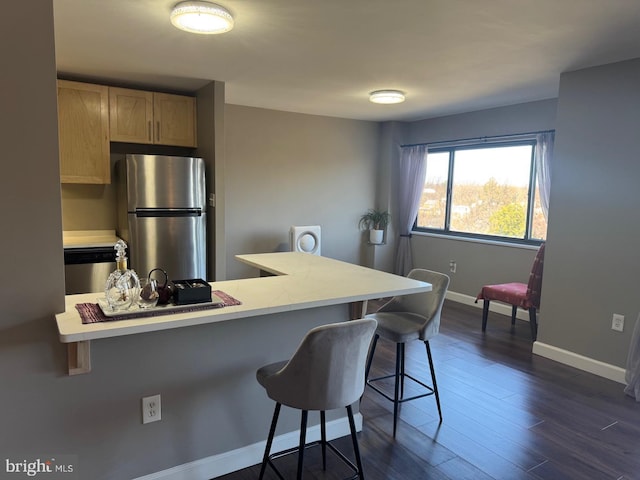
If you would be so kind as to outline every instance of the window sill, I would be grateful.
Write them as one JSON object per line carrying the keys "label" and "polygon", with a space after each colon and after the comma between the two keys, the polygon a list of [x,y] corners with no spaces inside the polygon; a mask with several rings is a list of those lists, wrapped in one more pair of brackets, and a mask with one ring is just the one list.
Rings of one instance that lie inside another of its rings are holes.
{"label": "window sill", "polygon": [[442,234],[429,232],[417,231],[411,231],[412,236],[416,236],[431,237],[456,241],[475,243],[508,247],[529,250],[538,250],[540,245],[524,243],[519,243],[497,240],[460,236],[453,234]]}

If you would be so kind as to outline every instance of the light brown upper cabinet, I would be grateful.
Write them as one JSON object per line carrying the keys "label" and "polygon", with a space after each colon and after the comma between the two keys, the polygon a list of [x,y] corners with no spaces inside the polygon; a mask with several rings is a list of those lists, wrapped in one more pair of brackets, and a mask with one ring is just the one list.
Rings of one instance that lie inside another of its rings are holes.
{"label": "light brown upper cabinet", "polygon": [[151,92],[121,88],[109,87],[110,136],[111,141],[115,141],[133,143],[153,143],[153,93]]}
{"label": "light brown upper cabinet", "polygon": [[58,117],[60,168],[61,183],[102,184],[110,184],[109,116],[108,105],[108,87],[104,86],[63,80],[58,80]]}
{"label": "light brown upper cabinet", "polygon": [[154,93],[154,120],[156,124],[156,143],[160,144],[193,147],[197,147],[196,134],[196,107],[195,98],[186,96],[166,94],[162,93]]}
{"label": "light brown upper cabinet", "polygon": [[110,133],[110,141],[193,147],[197,146],[196,139],[196,107],[195,98],[186,96],[144,91],[124,88],[109,87]]}

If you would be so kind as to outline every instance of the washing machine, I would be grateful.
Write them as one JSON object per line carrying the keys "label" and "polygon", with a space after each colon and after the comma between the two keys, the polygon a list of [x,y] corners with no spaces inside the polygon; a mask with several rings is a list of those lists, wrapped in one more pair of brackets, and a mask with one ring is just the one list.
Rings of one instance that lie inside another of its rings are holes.
{"label": "washing machine", "polygon": [[321,255],[321,228],[318,224],[314,226],[292,226],[290,230],[290,243],[291,251],[308,253],[317,255]]}

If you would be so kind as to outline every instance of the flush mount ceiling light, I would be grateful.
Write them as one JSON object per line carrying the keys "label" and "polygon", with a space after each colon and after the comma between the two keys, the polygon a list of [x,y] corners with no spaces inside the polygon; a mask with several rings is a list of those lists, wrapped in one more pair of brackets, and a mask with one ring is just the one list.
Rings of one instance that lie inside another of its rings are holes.
{"label": "flush mount ceiling light", "polygon": [[185,1],[176,4],[172,10],[170,17],[171,22],[175,27],[188,32],[202,34],[217,34],[229,31],[234,27],[234,21],[232,15],[223,7],[219,5],[205,1]]}
{"label": "flush mount ceiling light", "polygon": [[369,99],[372,103],[385,104],[390,104],[401,103],[405,101],[405,97],[404,93],[398,90],[378,90],[370,93]]}

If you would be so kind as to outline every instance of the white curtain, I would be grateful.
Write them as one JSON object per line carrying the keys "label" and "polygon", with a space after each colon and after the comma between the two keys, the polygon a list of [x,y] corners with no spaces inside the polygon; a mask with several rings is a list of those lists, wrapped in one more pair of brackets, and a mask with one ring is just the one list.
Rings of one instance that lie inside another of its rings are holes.
{"label": "white curtain", "polygon": [[640,402],[640,315],[636,322],[632,336],[631,343],[628,355],[625,377],[627,385],[623,392],[630,396],[635,397],[636,401]]}
{"label": "white curtain", "polygon": [[426,167],[427,145],[419,145],[415,146],[402,147],[399,164],[399,213],[398,226],[400,234],[395,265],[395,274],[406,276],[412,267],[412,259],[410,245],[411,231],[418,212],[419,203],[424,186]]}
{"label": "white curtain", "polygon": [[548,221],[548,216],[550,189],[550,165],[552,160],[554,147],[554,132],[544,132],[536,135],[536,165],[538,186],[540,193],[540,198],[541,206],[545,217]]}

